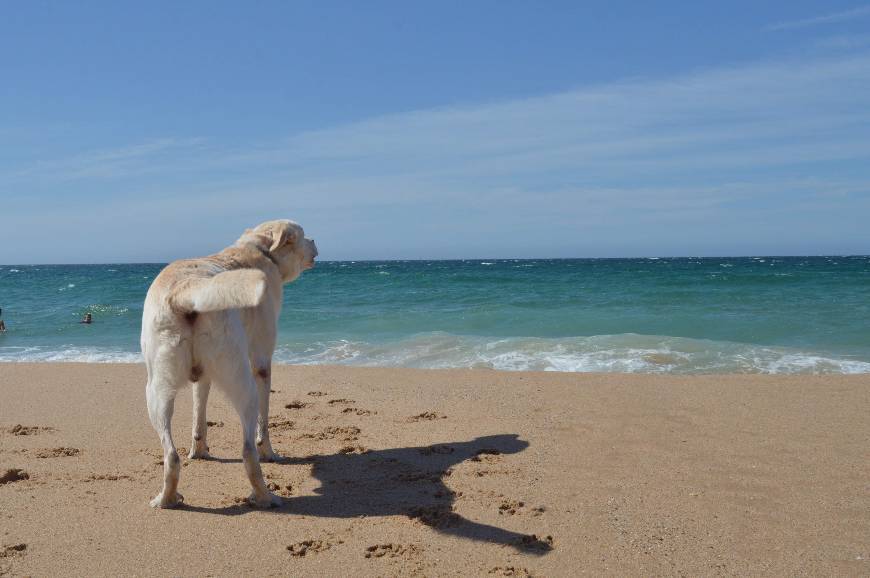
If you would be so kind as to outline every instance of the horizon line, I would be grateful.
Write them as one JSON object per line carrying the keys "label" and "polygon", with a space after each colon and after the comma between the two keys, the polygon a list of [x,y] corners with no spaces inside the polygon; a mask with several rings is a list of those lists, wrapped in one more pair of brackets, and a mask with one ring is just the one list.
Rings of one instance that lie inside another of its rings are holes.
{"label": "horizon line", "polygon": [[[373,263],[396,262],[454,262],[477,261],[556,261],[579,260],[647,260],[670,259],[731,259],[764,258],[852,258],[859,257],[870,258],[870,252],[849,254],[762,254],[740,255],[709,255],[705,256],[687,255],[624,256],[620,257],[613,256],[599,257],[524,257],[520,258],[504,257],[426,258],[402,259],[346,259],[322,260],[317,263]],[[175,261],[132,261],[128,262],[61,263],[32,263],[4,264],[0,263],[0,267],[69,266],[145,265],[167,265]]]}

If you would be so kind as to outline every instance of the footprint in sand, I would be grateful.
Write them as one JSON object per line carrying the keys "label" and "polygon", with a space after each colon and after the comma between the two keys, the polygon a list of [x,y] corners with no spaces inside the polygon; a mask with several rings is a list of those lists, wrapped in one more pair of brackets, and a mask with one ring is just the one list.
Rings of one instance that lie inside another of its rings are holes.
{"label": "footprint in sand", "polygon": [[0,550],[0,558],[6,558],[11,557],[22,554],[27,550],[27,545],[23,543],[20,544],[5,546]]}
{"label": "footprint in sand", "polygon": [[532,574],[526,568],[522,568],[511,566],[506,566],[504,567],[501,566],[492,568],[487,573],[502,576],[517,577],[528,578],[532,578]]}
{"label": "footprint in sand", "polygon": [[82,481],[88,482],[99,481],[111,481],[128,480],[132,480],[131,476],[120,474],[91,474],[91,475]]}
{"label": "footprint in sand", "polygon": [[358,445],[348,445],[344,446],[338,450],[338,453],[347,455],[352,454],[366,454],[370,452],[368,449]]}
{"label": "footprint in sand", "polygon": [[303,557],[310,553],[318,553],[329,549],[332,547],[332,543],[326,541],[310,539],[286,546],[292,557]]}
{"label": "footprint in sand", "polygon": [[438,490],[432,495],[437,499],[454,499],[463,497],[463,492],[459,491],[459,492],[446,489]]}
{"label": "footprint in sand", "polygon": [[27,549],[27,545],[23,543],[10,545],[0,547],[0,576],[6,576],[7,574],[11,574],[12,566],[11,558],[20,556],[25,554]]}
{"label": "footprint in sand", "polygon": [[0,485],[21,481],[29,479],[29,475],[26,471],[16,468],[11,469],[6,469],[2,475],[0,475]]}
{"label": "footprint in sand", "polygon": [[473,474],[478,477],[484,477],[496,475],[505,475],[519,472],[519,469],[510,469],[502,468],[500,469],[483,469],[474,471]]}
{"label": "footprint in sand", "polygon": [[458,525],[463,520],[460,516],[454,512],[452,506],[439,504],[431,506],[417,507],[410,508],[407,512],[409,518],[416,519],[428,526],[436,528],[443,528]]}
{"label": "footprint in sand", "polygon": [[525,503],[521,501],[507,500],[503,500],[499,507],[499,514],[501,515],[505,514],[514,515],[524,507]]}
{"label": "footprint in sand", "polygon": [[424,447],[417,450],[423,455],[431,455],[436,454],[445,455],[454,453],[454,448],[450,446],[446,445],[436,445],[432,446]]}
{"label": "footprint in sand", "polygon": [[500,459],[496,456],[501,456],[501,451],[497,449],[491,448],[484,448],[477,451],[474,456],[470,458],[470,461],[477,462],[487,462],[491,463]]}
{"label": "footprint in sand", "polygon": [[407,545],[388,543],[369,546],[366,548],[365,555],[366,558],[384,558],[382,557],[394,558],[399,557],[408,558],[419,555],[422,551],[421,547],[413,544]]}
{"label": "footprint in sand", "polygon": [[207,421],[207,426],[210,427],[222,427],[224,426],[224,422],[220,421]]}
{"label": "footprint in sand", "polygon": [[342,413],[347,414],[351,414],[359,416],[367,416],[378,413],[370,410],[361,409],[357,408],[349,408],[342,409]]}
{"label": "footprint in sand", "polygon": [[436,412],[425,412],[412,416],[408,418],[410,422],[428,421],[440,419],[446,419],[447,416],[440,414]]}
{"label": "footprint in sand", "polygon": [[35,435],[42,433],[47,433],[56,431],[55,428],[43,426],[25,426],[21,424],[17,424],[7,430],[9,434],[18,436]]}
{"label": "footprint in sand", "polygon": [[42,449],[37,451],[36,456],[38,458],[44,458],[67,457],[75,456],[79,454],[80,450],[76,448],[66,447],[56,447],[58,448]]}
{"label": "footprint in sand", "polygon": [[522,537],[515,542],[515,545],[524,550],[538,552],[547,552],[553,549],[554,539],[550,534],[539,539],[536,534],[531,534]]}
{"label": "footprint in sand", "polygon": [[346,427],[328,427],[316,433],[307,433],[300,436],[300,439],[314,439],[322,441],[338,438],[348,442],[357,440],[361,431],[358,427],[352,426]]}
{"label": "footprint in sand", "polygon": [[285,497],[291,496],[292,492],[292,485],[290,484],[281,485],[281,484],[274,482],[270,482],[266,485],[270,491],[277,493]]}
{"label": "footprint in sand", "polygon": [[281,419],[274,419],[269,421],[268,428],[277,432],[289,430],[295,428],[295,422],[291,420]]}
{"label": "footprint in sand", "polygon": [[306,394],[313,397],[319,397],[329,395],[328,393],[320,391],[311,391]]}
{"label": "footprint in sand", "polygon": [[341,398],[340,399],[336,399],[330,400],[327,402],[329,405],[342,404],[354,404],[357,402],[349,399]]}
{"label": "footprint in sand", "polygon": [[284,407],[287,409],[302,409],[310,406],[312,404],[296,400],[292,402],[285,405]]}

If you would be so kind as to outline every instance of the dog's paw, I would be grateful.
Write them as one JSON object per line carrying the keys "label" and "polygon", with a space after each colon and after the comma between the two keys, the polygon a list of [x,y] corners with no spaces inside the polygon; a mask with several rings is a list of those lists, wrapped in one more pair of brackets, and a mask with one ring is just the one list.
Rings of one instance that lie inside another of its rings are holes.
{"label": "dog's paw", "polygon": [[165,497],[162,491],[160,494],[150,501],[150,506],[156,508],[173,508],[183,504],[184,500],[183,496],[177,492],[172,496]]}
{"label": "dog's paw", "polygon": [[260,462],[278,462],[282,461],[282,457],[278,454],[274,452],[268,439],[262,440],[257,443],[258,456]]}
{"label": "dog's paw", "polygon": [[196,446],[191,448],[188,454],[188,459],[208,459],[211,457],[208,450],[207,446],[203,445],[202,447]]}
{"label": "dog's paw", "polygon": [[209,453],[209,449],[204,435],[198,438],[194,437],[188,456],[189,459],[206,459],[210,457]]}
{"label": "dog's paw", "polygon": [[284,457],[270,450],[269,452],[260,452],[259,459],[261,463],[266,463],[271,462],[280,463],[284,461]]}
{"label": "dog's paw", "polygon": [[267,509],[275,507],[279,507],[284,503],[280,496],[268,492],[258,497],[256,491],[249,496],[248,501],[252,507]]}

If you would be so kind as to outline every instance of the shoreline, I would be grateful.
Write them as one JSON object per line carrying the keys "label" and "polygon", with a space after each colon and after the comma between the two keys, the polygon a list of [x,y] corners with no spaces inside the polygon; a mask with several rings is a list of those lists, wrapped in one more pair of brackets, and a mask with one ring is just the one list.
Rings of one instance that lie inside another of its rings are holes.
{"label": "shoreline", "polygon": [[[656,370],[640,369],[632,371],[610,370],[604,371],[545,369],[509,369],[485,365],[457,367],[418,367],[395,365],[365,365],[322,363],[297,363],[278,361],[273,362],[272,367],[305,368],[316,367],[334,369],[385,370],[477,372],[492,372],[512,374],[544,374],[602,376],[636,376],[680,378],[730,376],[755,377],[853,377],[870,376],[870,369],[863,369],[864,364],[870,366],[870,362],[848,358],[820,358],[815,359],[843,364],[846,368],[851,364],[859,364],[863,368],[852,371],[715,371],[700,372],[681,370]],[[57,366],[62,365],[144,367],[144,361],[117,361],[113,359],[91,360],[37,360],[31,359],[17,360],[0,358],[0,366],[35,365]],[[659,354],[652,354],[646,357],[656,358]]]}
{"label": "shoreline", "polygon": [[[301,371],[318,369],[344,371],[409,371],[413,372],[491,374],[549,376],[580,376],[606,378],[618,377],[687,380],[695,378],[749,379],[792,380],[801,381],[805,379],[851,379],[866,380],[870,385],[870,373],[742,373],[734,372],[712,373],[669,373],[665,372],[653,373],[622,371],[564,371],[552,370],[540,371],[530,370],[496,369],[488,367],[407,367],[384,365],[361,365],[280,363],[274,362],[272,368],[296,369]],[[117,361],[0,361],[0,371],[5,367],[29,366],[57,366],[141,368],[144,372],[145,362]]]}
{"label": "shoreline", "polygon": [[[427,369],[274,365],[271,432],[275,450],[287,458],[284,463],[264,464],[264,472],[286,501],[279,510],[255,511],[237,502],[248,490],[240,462],[239,422],[219,393],[213,393],[209,406],[211,461],[184,460],[180,488],[187,506],[173,511],[153,510],[146,505],[161,484],[160,445],[145,413],[143,364],[33,363],[0,363],[0,470],[23,469],[29,478],[0,485],[4,521],[0,535],[0,573],[43,575],[183,574],[456,575],[820,574],[865,575],[870,569],[869,421],[870,375],[649,374],[530,372],[471,369]],[[172,433],[179,448],[189,448],[191,396],[182,392],[177,401]],[[31,435],[10,432],[20,423]]]}

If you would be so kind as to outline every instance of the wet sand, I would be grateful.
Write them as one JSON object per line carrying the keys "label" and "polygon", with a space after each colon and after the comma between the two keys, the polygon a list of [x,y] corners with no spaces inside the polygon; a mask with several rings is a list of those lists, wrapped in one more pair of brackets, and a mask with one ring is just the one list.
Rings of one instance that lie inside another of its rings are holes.
{"label": "wet sand", "polygon": [[[177,510],[152,510],[147,502],[159,491],[162,473],[160,445],[144,410],[144,366],[84,364],[0,364],[0,575],[274,575],[327,576],[454,575],[563,576],[584,575],[870,575],[870,376],[659,376],[281,366],[274,369],[271,437],[284,462],[263,465],[267,477],[285,505],[262,512],[242,503],[249,491],[240,460],[241,427],[227,403],[214,391],[209,406],[211,460],[184,460],[180,488],[186,503]],[[179,448],[190,448],[190,395],[185,391],[175,405],[174,436]]]}

